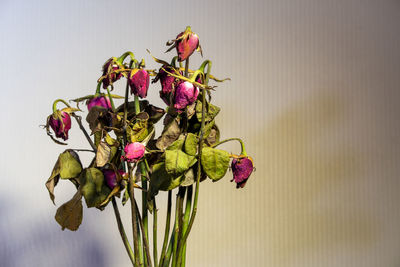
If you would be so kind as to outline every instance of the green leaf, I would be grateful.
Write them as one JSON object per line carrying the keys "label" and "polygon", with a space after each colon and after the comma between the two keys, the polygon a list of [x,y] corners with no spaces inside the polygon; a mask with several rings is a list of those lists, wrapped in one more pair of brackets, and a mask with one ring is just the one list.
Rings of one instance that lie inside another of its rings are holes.
{"label": "green leaf", "polygon": [[159,190],[166,191],[172,190],[173,189],[179,186],[181,182],[182,176],[175,177],[167,173],[165,166],[165,162],[163,161],[153,165],[153,171],[151,175],[150,182],[150,189],[149,187],[150,195],[151,197],[157,194]]}
{"label": "green leaf", "polygon": [[59,158],[60,170],[60,178],[65,179],[69,179],[77,177],[81,173],[82,169],[82,165],[77,154],[74,151],[70,150],[66,150],[66,151],[61,154],[60,154]]}
{"label": "green leaf", "polygon": [[187,170],[197,161],[194,156],[189,155],[185,153],[181,150],[175,149],[177,150],[166,150],[165,153],[165,166],[166,172],[175,177],[181,175]]}
{"label": "green leaf", "polygon": [[101,203],[107,198],[111,191],[105,183],[103,173],[99,169],[93,168],[87,168],[82,173],[80,178],[81,190],[88,208],[93,207],[100,207]]}
{"label": "green leaf", "polygon": [[197,151],[198,144],[199,140],[198,136],[192,133],[188,133],[185,139],[184,147],[184,151],[188,154],[194,156],[196,155]]}
{"label": "green leaf", "polygon": [[181,183],[180,186],[187,186],[191,185],[196,182],[195,172],[194,172],[193,168],[190,168],[184,175]]}
{"label": "green leaf", "polygon": [[[218,114],[220,110],[220,108],[207,102],[206,103],[205,121],[207,122],[212,121]],[[197,101],[196,108],[196,116],[199,122],[201,122],[202,116],[202,103],[201,101]]]}
{"label": "green leaf", "polygon": [[175,141],[166,148],[166,150],[178,150],[176,149],[181,150],[183,148],[184,142],[184,136],[182,135],[178,138],[179,139]]}
{"label": "green leaf", "polygon": [[59,223],[63,230],[66,228],[72,231],[76,231],[79,227],[82,222],[83,212],[83,208],[81,199],[82,197],[80,190],[73,197],[73,198],[58,208],[55,217],[56,221]]}
{"label": "green leaf", "polygon": [[214,181],[221,179],[226,173],[229,166],[230,158],[229,153],[223,150],[208,147],[204,147],[202,151],[201,160],[201,164],[204,170],[208,177],[209,177]]}

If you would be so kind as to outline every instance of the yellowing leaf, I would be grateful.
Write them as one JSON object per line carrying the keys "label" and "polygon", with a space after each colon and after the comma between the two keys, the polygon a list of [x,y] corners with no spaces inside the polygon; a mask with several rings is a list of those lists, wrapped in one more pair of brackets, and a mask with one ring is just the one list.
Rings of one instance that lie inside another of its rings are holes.
{"label": "yellowing leaf", "polygon": [[78,191],[71,200],[65,203],[57,209],[57,211],[55,217],[56,221],[59,223],[63,230],[66,228],[72,231],[76,231],[79,227],[82,221],[83,214],[83,210],[81,198],[82,196],[80,192]]}

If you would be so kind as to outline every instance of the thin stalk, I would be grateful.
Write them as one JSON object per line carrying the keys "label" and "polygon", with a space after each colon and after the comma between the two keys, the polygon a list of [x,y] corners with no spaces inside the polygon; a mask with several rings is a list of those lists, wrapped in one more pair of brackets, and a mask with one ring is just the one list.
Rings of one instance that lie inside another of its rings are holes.
{"label": "thin stalk", "polygon": [[238,141],[240,143],[241,147],[241,155],[247,156],[247,155],[243,141],[239,138],[230,138],[225,140],[224,140],[214,144],[211,147],[213,148],[221,144],[231,141]]}
{"label": "thin stalk", "polygon": [[163,263],[162,267],[168,267],[170,262],[173,249],[174,240],[175,236],[175,225],[172,227],[174,228],[172,233],[171,236],[170,241],[169,243],[167,252],[164,260]]}
{"label": "thin stalk", "polygon": [[140,256],[139,243],[138,229],[137,216],[137,211],[135,203],[134,192],[134,179],[132,175],[132,170],[129,164],[128,165],[129,173],[130,177],[129,188],[129,193],[131,201],[131,212],[133,233],[134,249],[136,267],[140,265],[138,264],[142,262],[140,259],[139,254]]}
{"label": "thin stalk", "polygon": [[161,253],[160,262],[159,266],[163,266],[163,264],[165,257],[167,247],[170,228],[171,211],[172,203],[172,190],[168,191],[168,196],[167,213],[166,218],[165,231],[163,245]]}
{"label": "thin stalk", "polygon": [[[193,187],[191,184],[187,189],[187,194],[185,210],[183,222],[183,234],[186,233],[189,221],[191,208],[192,203]],[[181,250],[179,251],[178,258],[178,266],[185,265],[186,247],[187,243],[182,243],[181,246]]]}
{"label": "thin stalk", "polygon": [[179,196],[179,192],[176,197],[176,201],[175,206],[176,206],[175,213],[174,235],[173,252],[172,266],[175,267],[177,262],[177,253],[178,245],[179,239],[178,241],[179,233],[179,226],[180,222],[179,213],[179,208],[181,199]]}
{"label": "thin stalk", "polygon": [[122,221],[120,215],[117,204],[114,197],[112,197],[112,203],[114,210],[115,215],[117,222],[118,228],[123,242],[125,247],[133,266],[135,266],[134,256],[133,252],[126,235]]}
{"label": "thin stalk", "polygon": [[70,114],[74,117],[78,124],[80,129],[81,129],[90,145],[93,149],[96,153],[97,151],[97,149],[90,137],[86,130],[82,124],[81,119],[82,118],[74,113]]}
{"label": "thin stalk", "polygon": [[[143,245],[144,243],[144,249],[146,257],[147,263],[145,260],[145,266],[153,267],[152,266],[152,264],[149,249],[149,245],[147,237],[144,235],[142,235]],[[144,232],[144,228],[143,221],[139,213],[138,214],[138,219],[141,231]],[[137,211],[139,209],[136,200],[135,203]]]}
{"label": "thin stalk", "polygon": [[158,260],[157,241],[157,213],[156,200],[154,196],[153,203],[153,256],[154,266],[157,267],[158,267]]}

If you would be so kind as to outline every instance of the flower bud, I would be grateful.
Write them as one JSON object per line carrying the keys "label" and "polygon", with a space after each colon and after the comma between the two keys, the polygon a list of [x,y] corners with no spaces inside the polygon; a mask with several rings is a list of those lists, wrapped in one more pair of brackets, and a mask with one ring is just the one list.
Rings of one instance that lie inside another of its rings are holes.
{"label": "flower bud", "polygon": [[134,163],[141,159],[144,155],[145,151],[145,146],[142,144],[138,142],[133,142],[135,143],[129,143],[129,144],[125,146],[124,151],[125,151],[125,155],[121,157],[122,159],[128,161],[126,162]]}
{"label": "flower bud", "polygon": [[178,61],[182,62],[183,61],[187,59],[199,46],[199,39],[198,35],[192,32],[189,26],[185,31],[185,32],[180,33],[176,38],[176,47],[178,55]]}
{"label": "flower bud", "polygon": [[48,122],[50,126],[53,130],[57,138],[62,138],[63,140],[67,140],[68,138],[68,131],[70,130],[71,126],[71,119],[69,114],[65,112],[61,111],[62,112],[57,112],[54,114],[50,115],[49,121]]}
{"label": "flower bud", "polygon": [[129,78],[129,84],[131,88],[131,94],[137,95],[138,96],[142,98],[144,98],[147,96],[147,92],[149,87],[150,78],[149,74],[146,70],[142,69],[137,70],[136,68],[136,70],[132,70],[132,71]]}
{"label": "flower bud", "polygon": [[111,72],[119,69],[119,66],[115,63],[115,59],[113,58],[108,59],[106,62],[103,66],[103,76],[107,75],[108,76],[103,79],[103,88],[105,89],[111,84],[118,80],[122,77],[122,73],[109,73]]}
{"label": "flower bud", "polygon": [[110,101],[108,97],[100,96],[99,97],[95,97],[91,99],[87,102],[87,107],[89,112],[91,108],[95,106],[98,106],[103,107],[107,109],[111,109],[111,105]]}
{"label": "flower bud", "polygon": [[[113,169],[106,169],[104,170],[103,171],[104,176],[107,186],[111,189],[113,189],[116,185],[117,187],[117,176]],[[118,170],[119,173],[122,177],[125,174],[124,171],[120,170]]]}
{"label": "flower bud", "polygon": [[232,162],[231,166],[233,174],[233,179],[231,180],[237,182],[236,188],[243,188],[245,185],[247,181],[253,170],[253,162],[251,157],[243,157],[238,159],[234,158]]}
{"label": "flower bud", "polygon": [[186,106],[190,105],[195,102],[199,93],[199,89],[195,87],[192,83],[186,81],[180,83],[177,88],[175,94],[174,104],[174,108],[179,112],[183,111],[186,107]]}

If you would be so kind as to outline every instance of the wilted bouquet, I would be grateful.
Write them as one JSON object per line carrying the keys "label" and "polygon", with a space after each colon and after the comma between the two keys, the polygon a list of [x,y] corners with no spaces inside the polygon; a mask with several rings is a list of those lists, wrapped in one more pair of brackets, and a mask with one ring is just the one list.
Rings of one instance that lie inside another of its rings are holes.
{"label": "wilted bouquet", "polygon": [[[113,57],[106,61],[94,95],[90,95],[72,100],[78,104],[76,108],[70,106],[66,101],[59,99],[54,102],[52,114],[48,116],[46,125],[47,133],[56,143],[66,145],[58,139],[67,140],[71,124],[71,116],[75,119],[92,149],[95,155],[88,167],[84,168],[77,153],[86,149],[68,149],[61,153],[46,184],[51,199],[54,203],[54,189],[60,178],[68,180],[74,184],[77,190],[72,199],[58,207],[55,218],[62,228],[76,231],[83,220],[82,196],[88,208],[94,207],[102,210],[111,202],[114,210],[120,234],[127,252],[134,266],[170,266],[185,266],[187,240],[196,215],[199,190],[199,183],[207,178],[216,181],[225,176],[231,162],[233,178],[239,188],[243,188],[253,170],[253,161],[246,153],[243,143],[238,137],[220,141],[220,132],[214,120],[221,109],[210,103],[213,86],[209,86],[209,80],[223,82],[211,74],[211,60],[205,60],[197,70],[190,70],[189,65],[189,58],[195,50],[201,51],[198,36],[188,27],[174,39],[166,44],[170,46],[167,52],[175,48],[178,55],[172,58],[171,63],[152,57],[156,62],[162,64],[158,71],[145,69],[144,60],[138,61],[132,52],[126,52],[118,58]],[[156,197],[159,191],[168,191],[167,213],[164,237],[160,258],[158,255],[157,236],[157,216]],[[121,198],[123,206],[130,200],[133,232],[133,251],[127,237],[119,213],[116,197]],[[167,106],[165,110],[152,105],[146,100],[138,100],[146,97],[152,75],[152,83],[161,82],[160,96]],[[221,144],[231,140],[240,141],[242,151],[237,155],[215,148]],[[81,112],[78,103],[86,101],[88,112],[86,119],[91,131],[90,136],[86,131],[77,112]],[[125,97],[111,94],[115,82],[126,79]],[[148,216],[149,211],[153,216],[153,260],[150,254],[149,243]],[[177,189],[175,205],[175,221],[171,229],[172,189]],[[164,127],[160,136],[155,138],[155,124],[163,118]],[[138,194],[141,194],[141,213],[137,204]],[[117,99],[125,99],[121,105],[115,106]],[[58,104],[66,105],[62,110],[57,108]],[[134,95],[134,101],[129,101],[130,95]],[[193,184],[196,185],[193,200]]]}

